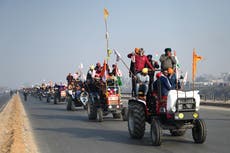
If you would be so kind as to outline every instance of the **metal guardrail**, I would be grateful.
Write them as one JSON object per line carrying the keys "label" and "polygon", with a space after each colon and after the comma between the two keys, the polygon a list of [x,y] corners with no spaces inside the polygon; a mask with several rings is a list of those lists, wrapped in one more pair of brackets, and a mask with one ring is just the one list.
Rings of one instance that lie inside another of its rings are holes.
{"label": "metal guardrail", "polygon": [[[216,100],[202,99],[202,96],[201,99],[201,105],[216,106],[226,107],[230,107],[230,100],[226,101],[223,100],[219,101],[221,100]],[[121,93],[121,97],[123,100],[127,100],[131,98],[131,93]]]}
{"label": "metal guardrail", "polygon": [[6,107],[7,103],[3,104],[0,108],[0,112],[2,112],[5,107]]}

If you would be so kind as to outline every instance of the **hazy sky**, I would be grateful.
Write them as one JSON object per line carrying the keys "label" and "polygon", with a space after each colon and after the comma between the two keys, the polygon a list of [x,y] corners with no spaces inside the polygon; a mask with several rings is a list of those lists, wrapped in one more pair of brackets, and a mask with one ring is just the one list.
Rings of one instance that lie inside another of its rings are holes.
{"label": "hazy sky", "polygon": [[[103,8],[106,7],[109,11],[108,23],[109,27],[110,39],[109,45],[111,49],[117,49],[123,57],[127,64],[131,61],[125,56],[136,47],[143,47],[147,54],[164,53],[164,48],[169,47],[177,51],[178,58],[184,71],[188,71],[191,77],[191,68],[192,52],[193,48],[197,48],[197,53],[206,59],[198,63],[198,75],[205,73],[212,74],[230,71],[229,65],[230,51],[230,0],[112,0],[25,0],[0,0],[0,86],[18,87],[23,84],[36,83],[45,80],[64,81],[67,73],[76,71],[80,63],[84,63],[84,68],[87,69],[89,65],[104,60],[106,53],[105,26],[103,16]],[[128,73],[120,63],[124,75]],[[114,59],[111,59],[110,63],[114,63]]]}

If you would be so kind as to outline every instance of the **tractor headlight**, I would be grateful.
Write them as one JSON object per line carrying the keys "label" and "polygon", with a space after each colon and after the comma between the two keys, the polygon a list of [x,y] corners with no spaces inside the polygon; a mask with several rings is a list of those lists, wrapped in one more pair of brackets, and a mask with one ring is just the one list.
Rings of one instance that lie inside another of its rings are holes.
{"label": "tractor headlight", "polygon": [[185,118],[184,117],[184,114],[183,113],[179,113],[178,117],[181,119]]}
{"label": "tractor headlight", "polygon": [[199,116],[198,113],[194,113],[193,116],[196,120]]}

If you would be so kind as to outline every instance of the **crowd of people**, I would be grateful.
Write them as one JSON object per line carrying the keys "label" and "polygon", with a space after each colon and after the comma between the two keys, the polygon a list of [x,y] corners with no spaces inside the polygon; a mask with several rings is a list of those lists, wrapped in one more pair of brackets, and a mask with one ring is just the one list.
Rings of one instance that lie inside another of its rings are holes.
{"label": "crowd of people", "polygon": [[[169,90],[180,89],[181,85],[177,77],[176,70],[177,60],[176,62],[175,53],[173,55],[171,48],[165,48],[165,53],[160,56],[159,60],[160,64],[154,60],[152,55],[145,55],[145,52],[143,48],[135,48],[133,52],[130,53],[126,56],[131,60],[130,64],[129,75],[132,81],[132,96],[137,98],[140,87],[141,86],[145,88],[144,95],[145,99],[148,93],[158,93],[162,97],[167,97]],[[87,88],[91,90],[95,90],[92,87],[96,85],[91,83],[96,80],[102,84],[106,84],[106,81],[110,79],[116,80],[119,85],[121,85],[121,81],[118,80],[123,76],[117,65],[112,63],[111,70],[109,66],[105,61],[102,65],[99,61],[94,65],[89,66],[85,79],[80,72],[76,72],[73,74],[69,73],[66,77],[67,85],[50,84],[44,85],[39,88],[41,90],[50,90],[56,88],[60,90],[63,88],[73,88],[77,91],[83,88]],[[155,72],[157,72],[156,79],[155,78]],[[99,87],[96,88],[99,90]]]}
{"label": "crowd of people", "polygon": [[117,64],[112,64],[112,68],[110,69],[109,65],[105,62],[104,61],[103,65],[99,62],[98,62],[94,65],[90,65],[85,78],[84,79],[81,75],[81,73],[77,72],[73,75],[70,73],[66,76],[67,84],[68,88],[71,88],[75,90],[76,92],[81,90],[83,88],[90,93],[95,92],[101,93],[101,95],[105,94],[105,87],[107,83],[106,81],[108,80],[112,80],[118,84],[116,85],[121,85],[120,76],[121,78],[122,74],[120,70],[118,68]]}
{"label": "crowd of people", "polygon": [[[134,52],[128,54],[127,57],[131,59],[129,76],[132,78],[132,96],[136,97],[138,94],[140,86],[141,85],[145,87],[144,98],[145,100],[148,93],[149,92],[150,93],[154,92],[159,93],[163,97],[168,95],[169,90],[178,89],[180,89],[180,83],[176,78],[176,60],[175,55],[172,54],[172,52],[171,48],[167,48],[165,49],[165,53],[161,55],[159,60],[160,62],[160,66],[157,61],[152,60],[152,55],[147,55],[147,57],[144,53],[144,49],[142,48],[136,48],[135,47]],[[156,74],[156,80],[154,80],[154,75],[156,71],[160,71]]]}
{"label": "crowd of people", "polygon": [[[132,96],[137,97],[139,90],[140,86],[145,86],[144,98],[146,98],[146,94],[154,92],[159,93],[163,97],[168,95],[169,90],[177,89],[181,88],[179,80],[176,77],[176,66],[177,62],[175,56],[175,52],[173,55],[171,48],[165,48],[165,53],[161,55],[159,60],[160,64],[154,60],[152,55],[145,55],[145,52],[143,48],[135,48],[133,52],[129,53],[127,56],[131,61],[130,65],[129,74],[132,80]],[[117,64],[113,64],[111,70],[108,65],[105,61],[103,66],[99,61],[94,65],[90,66],[86,76],[86,81],[98,80],[105,81],[105,79],[115,78],[116,79],[122,75],[120,70],[118,68]],[[68,85],[79,83],[77,85],[82,85],[81,83],[79,84],[81,76],[77,71],[73,76],[70,72],[66,78]],[[155,76],[155,72],[157,72],[156,76],[156,80],[154,80]]]}

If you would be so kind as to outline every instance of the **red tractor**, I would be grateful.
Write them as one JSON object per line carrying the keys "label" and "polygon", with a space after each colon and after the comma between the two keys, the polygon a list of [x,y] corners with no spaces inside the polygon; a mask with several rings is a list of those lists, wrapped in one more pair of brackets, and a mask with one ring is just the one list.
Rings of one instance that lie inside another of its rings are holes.
{"label": "red tractor", "polygon": [[106,83],[104,83],[100,81],[96,81],[92,84],[95,84],[95,87],[91,87],[91,89],[92,91],[92,88],[96,88],[95,92],[93,92],[89,91],[89,98],[88,105],[87,109],[88,115],[89,120],[97,120],[100,122],[104,121],[103,120],[103,117],[109,115],[107,114],[112,114],[114,119],[122,118],[125,122],[127,119],[127,117],[128,111],[126,107],[124,107],[121,101],[120,88],[114,79],[108,79],[107,78]]}
{"label": "red tractor", "polygon": [[157,146],[161,145],[162,141],[162,130],[169,130],[172,136],[183,136],[188,129],[192,129],[192,135],[195,143],[204,143],[206,139],[207,131],[205,121],[199,118],[199,113],[198,113],[200,102],[200,97],[197,91],[188,91],[186,92],[174,90],[169,91],[168,97],[163,97],[156,93],[149,93],[145,101],[142,95],[143,93],[140,88],[137,98],[133,98],[129,100],[128,107],[129,112],[128,113],[128,128],[130,136],[135,139],[140,139],[144,136],[145,132],[145,123],[148,122],[151,126],[151,135],[152,145]]}

